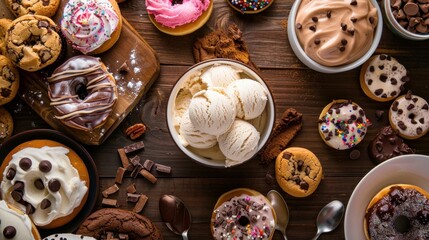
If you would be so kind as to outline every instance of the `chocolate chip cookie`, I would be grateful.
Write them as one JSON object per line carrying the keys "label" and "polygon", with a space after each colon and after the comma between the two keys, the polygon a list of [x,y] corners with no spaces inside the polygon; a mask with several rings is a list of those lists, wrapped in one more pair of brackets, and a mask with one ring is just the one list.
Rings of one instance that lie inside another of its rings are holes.
{"label": "chocolate chip cookie", "polygon": [[16,68],[8,58],[2,55],[0,55],[0,106],[5,104],[12,100],[16,95],[19,87],[19,74]]}
{"label": "chocolate chip cookie", "polygon": [[5,0],[5,2],[9,8],[16,17],[18,17],[29,14],[43,15],[44,16],[50,17],[54,16],[59,6],[60,0]]}
{"label": "chocolate chip cookie", "polygon": [[13,131],[13,120],[11,116],[7,110],[1,107],[0,108],[0,143],[1,143],[7,138],[11,136]]}
{"label": "chocolate chip cookie", "polygon": [[62,41],[55,23],[50,18],[39,15],[25,15],[14,20],[9,27],[6,33],[6,54],[12,61],[15,65],[26,71],[37,71],[55,62],[61,53],[62,45]]}
{"label": "chocolate chip cookie", "polygon": [[77,234],[93,237],[97,239],[107,239],[103,238],[108,234],[118,237],[120,235],[118,234],[127,235],[129,240],[139,240],[143,239],[152,240],[162,240],[163,238],[160,232],[154,224],[148,218],[130,211],[120,209],[108,208],[104,208],[92,213],[83,223],[78,230]]}
{"label": "chocolate chip cookie", "polygon": [[317,157],[310,151],[304,148],[296,147],[290,147],[281,152],[276,159],[275,168],[277,182],[284,191],[293,196],[298,197],[305,197],[310,195],[317,189],[322,177],[322,167]]}
{"label": "chocolate chip cookie", "polygon": [[5,38],[6,32],[12,22],[12,20],[5,18],[1,18],[0,21],[0,55],[5,55],[6,53],[5,47],[6,45]]}

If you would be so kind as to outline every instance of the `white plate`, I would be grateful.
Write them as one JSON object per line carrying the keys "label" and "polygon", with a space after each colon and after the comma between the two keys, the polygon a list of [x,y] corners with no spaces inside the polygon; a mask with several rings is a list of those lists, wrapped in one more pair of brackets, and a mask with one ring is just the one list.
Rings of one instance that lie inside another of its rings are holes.
{"label": "white plate", "polygon": [[384,162],[373,169],[358,183],[351,196],[347,206],[344,225],[345,238],[350,240],[361,239],[365,239],[364,229],[363,225],[364,221],[364,217],[367,206],[372,198],[382,189],[388,185],[400,183],[417,185],[427,191],[429,191],[429,156],[412,154],[396,157]]}

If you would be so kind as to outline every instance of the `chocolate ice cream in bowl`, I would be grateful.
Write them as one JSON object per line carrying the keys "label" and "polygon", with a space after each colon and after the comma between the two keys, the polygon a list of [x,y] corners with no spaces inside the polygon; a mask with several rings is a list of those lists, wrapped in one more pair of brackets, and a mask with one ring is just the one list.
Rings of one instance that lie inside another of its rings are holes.
{"label": "chocolate ice cream in bowl", "polygon": [[269,139],[275,120],[275,109],[272,95],[267,85],[260,75],[254,70],[240,62],[227,59],[213,59],[198,63],[189,68],[178,80],[171,90],[167,105],[167,123],[169,131],[176,145],[190,158],[197,162],[209,167],[222,168],[239,165],[253,158]]}
{"label": "chocolate ice cream in bowl", "polygon": [[337,73],[347,71],[358,67],[371,57],[378,45],[382,34],[382,17],[379,5],[375,0],[297,0],[292,7],[288,20],[288,38],[293,51],[300,60],[308,67],[319,72],[328,73]]}

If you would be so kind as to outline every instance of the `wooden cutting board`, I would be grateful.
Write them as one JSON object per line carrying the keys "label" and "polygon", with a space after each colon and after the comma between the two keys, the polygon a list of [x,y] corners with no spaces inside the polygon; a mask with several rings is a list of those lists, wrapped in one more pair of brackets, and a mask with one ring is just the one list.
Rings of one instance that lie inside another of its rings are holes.
{"label": "wooden cutting board", "polygon": [[[20,71],[20,88],[18,93],[21,98],[30,106],[53,128],[63,132],[82,143],[90,145],[98,145],[102,144],[128,114],[132,110],[158,77],[160,70],[160,65],[159,60],[155,52],[135,29],[123,17],[123,25],[120,37],[113,47],[106,52],[98,55],[116,79],[118,92],[118,100],[114,109],[103,126],[88,132],[71,128],[64,125],[58,120],[54,116],[53,108],[51,107],[47,92],[47,82],[45,79],[48,74],[44,71],[32,72]],[[7,18],[14,19],[12,14],[8,10],[3,1],[0,1],[0,18]],[[67,51],[64,61],[73,56],[82,54],[74,49],[67,43]],[[66,1],[62,1],[57,13],[53,19],[58,25],[62,15],[62,11]],[[126,73],[120,73],[119,69],[125,62],[130,70]]]}

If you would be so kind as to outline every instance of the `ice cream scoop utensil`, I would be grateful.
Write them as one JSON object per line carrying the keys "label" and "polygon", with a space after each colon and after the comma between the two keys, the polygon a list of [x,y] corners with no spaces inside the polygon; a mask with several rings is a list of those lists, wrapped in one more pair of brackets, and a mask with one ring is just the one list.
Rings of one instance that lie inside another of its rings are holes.
{"label": "ice cream scoop utensil", "polygon": [[317,222],[316,220],[318,231],[317,229],[317,233],[313,239],[314,240],[318,239],[319,236],[323,233],[329,232],[335,229],[339,224],[344,214],[344,206],[341,201],[335,200],[329,203],[321,209],[317,217]]}
{"label": "ice cream scoop utensil", "polygon": [[171,195],[162,195],[159,201],[159,208],[162,220],[163,220],[168,228],[174,233],[182,236],[183,240],[188,240],[187,234],[191,226],[191,216],[189,211],[186,207],[181,199],[175,196]]}
{"label": "ice cream scoop utensil", "polygon": [[289,210],[287,205],[284,199],[280,193],[275,190],[272,190],[267,193],[267,197],[275,211],[277,219],[275,229],[280,231],[282,234],[284,238],[284,240],[287,240],[286,233],[285,233],[289,220]]}

